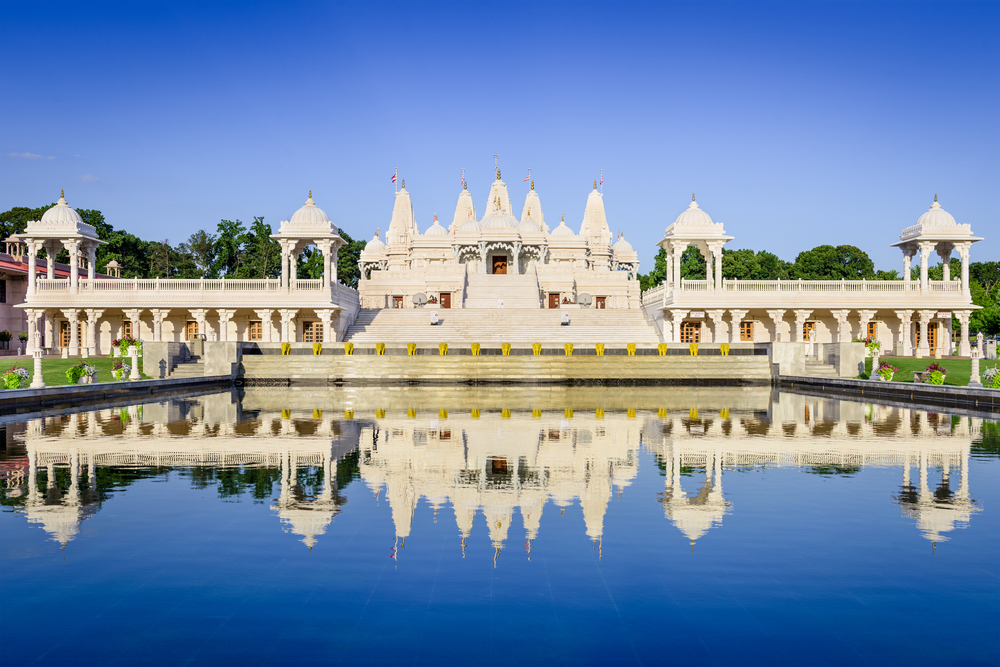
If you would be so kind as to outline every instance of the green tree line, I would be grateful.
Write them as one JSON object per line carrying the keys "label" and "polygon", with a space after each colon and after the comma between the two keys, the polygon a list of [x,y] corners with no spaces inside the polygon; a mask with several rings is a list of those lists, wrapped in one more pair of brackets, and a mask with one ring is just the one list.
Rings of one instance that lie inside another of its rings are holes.
{"label": "green tree line", "polygon": [[[788,262],[767,251],[756,251],[749,249],[730,250],[723,248],[722,272],[724,279],[759,280],[841,280],[902,280],[901,272],[894,270],[876,270],[874,263],[866,253],[857,247],[846,245],[836,246],[822,245],[799,253],[794,262]],[[974,312],[970,321],[970,331],[992,335],[1000,333],[1000,262],[970,262],[970,287],[973,303],[983,308]],[[681,260],[681,276],[685,279],[706,279],[707,262],[695,246],[686,248]],[[661,247],[655,258],[653,269],[648,273],[639,275],[641,289],[645,291],[665,282],[667,253]],[[931,280],[943,279],[943,267],[940,263],[927,269]],[[959,277],[961,264],[959,259],[952,259],[949,270],[952,279]],[[913,267],[911,279],[919,280],[920,267]]]}
{"label": "green tree line", "polygon": [[[108,243],[97,250],[96,269],[100,273],[112,259],[119,264],[122,278],[275,278],[280,276],[281,253],[279,244],[271,238],[273,228],[260,217],[255,217],[249,227],[239,220],[221,220],[214,231],[198,230],[185,241],[173,244],[168,240],[148,241],[123,230],[115,230],[99,210],[77,209],[84,222],[95,227],[99,239]],[[366,245],[364,241],[354,239],[344,230],[339,231],[346,244],[338,250],[337,279],[355,288],[360,276],[357,264],[360,253]],[[39,220],[44,212],[56,204],[36,208],[16,207],[0,214],[0,232],[5,240],[12,234],[23,232],[29,220]],[[323,269],[322,253],[310,245],[297,259],[297,278],[321,278]],[[55,261],[69,263],[68,255],[63,250]]]}

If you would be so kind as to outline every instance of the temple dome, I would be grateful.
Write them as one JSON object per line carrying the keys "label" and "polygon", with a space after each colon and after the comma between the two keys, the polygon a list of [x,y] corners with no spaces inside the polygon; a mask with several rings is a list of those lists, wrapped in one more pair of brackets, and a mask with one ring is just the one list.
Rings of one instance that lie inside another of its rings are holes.
{"label": "temple dome", "polygon": [[447,236],[448,232],[439,222],[435,216],[434,224],[429,228],[425,231],[424,236]]}
{"label": "temple dome", "polygon": [[926,212],[921,215],[916,224],[924,228],[931,227],[944,227],[957,225],[955,218],[941,207],[935,194],[935,199],[930,208]]}
{"label": "temple dome", "polygon": [[612,247],[613,252],[617,254],[634,253],[634,249],[632,245],[622,236]]}
{"label": "temple dome", "polygon": [[470,219],[462,224],[459,228],[458,232],[479,232],[481,228],[480,222],[474,219]]}
{"label": "temple dome", "polygon": [[565,219],[563,218],[559,225],[551,232],[550,236],[570,237],[575,236],[574,232],[565,224]]}
{"label": "temple dome", "polygon": [[331,221],[327,214],[315,204],[310,191],[309,196],[304,205],[297,210],[289,220],[281,223],[279,234],[337,234],[339,230]]}
{"label": "temple dome", "polygon": [[70,207],[64,197],[62,192],[56,205],[48,209],[41,218],[41,222],[47,225],[69,226],[75,229],[79,225],[83,224],[83,220],[76,210]]}
{"label": "temple dome", "polygon": [[386,248],[385,244],[380,239],[377,233],[366,245],[364,249],[364,253],[377,254],[384,253]]}
{"label": "temple dome", "polygon": [[519,232],[524,233],[537,233],[541,231],[540,226],[535,221],[531,220],[524,220],[519,224],[518,228]]}
{"label": "temple dome", "polygon": [[678,216],[674,223],[675,227],[711,227],[714,223],[710,216],[704,211],[700,209],[693,196],[692,200],[687,209]]}
{"label": "temple dome", "polygon": [[484,230],[491,229],[517,229],[519,225],[518,220],[512,216],[501,214],[493,214],[484,216],[479,227]]}

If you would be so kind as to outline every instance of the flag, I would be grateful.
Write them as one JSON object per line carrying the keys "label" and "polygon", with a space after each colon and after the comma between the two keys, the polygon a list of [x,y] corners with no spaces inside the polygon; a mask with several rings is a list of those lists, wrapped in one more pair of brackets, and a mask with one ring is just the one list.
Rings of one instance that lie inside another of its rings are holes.
{"label": "flag", "polygon": [[391,178],[391,182],[395,183],[397,180],[397,176],[394,172],[394,174]]}
{"label": "flag", "polygon": [[603,170],[601,173],[600,180],[600,184],[603,185]]}
{"label": "flag", "polygon": [[530,172],[527,177],[524,180],[524,182],[526,182],[530,181],[531,177]]}

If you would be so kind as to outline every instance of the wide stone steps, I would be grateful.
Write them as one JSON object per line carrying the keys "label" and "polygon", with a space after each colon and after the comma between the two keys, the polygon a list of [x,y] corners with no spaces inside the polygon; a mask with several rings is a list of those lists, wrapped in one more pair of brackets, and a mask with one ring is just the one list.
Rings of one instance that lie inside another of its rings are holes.
{"label": "wide stone steps", "polygon": [[522,275],[500,275],[468,274],[467,279],[465,309],[497,309],[499,299],[504,301],[504,308],[517,309],[538,309],[540,305],[537,277],[533,273]]}
{"label": "wide stone steps", "polygon": [[823,377],[838,378],[840,377],[836,369],[833,365],[817,361],[806,360],[805,365],[805,375],[812,377]]}
{"label": "wide stone steps", "polygon": [[439,325],[430,325],[432,307],[420,309],[362,311],[353,325],[348,328],[344,339],[356,343],[435,344],[443,342],[456,345],[500,343],[589,344],[601,343],[610,344],[659,344],[659,336],[639,310],[607,310],[581,309],[567,310],[571,321],[568,326],[561,325],[561,310],[519,309],[438,309]]}
{"label": "wide stone steps", "polygon": [[771,365],[767,356],[691,357],[629,356],[604,357],[588,356],[401,356],[287,355],[243,356],[240,372],[245,379],[286,379],[294,383],[413,383],[446,384],[459,382],[476,383],[571,383],[646,384],[724,383],[728,385],[771,383]]}
{"label": "wide stone steps", "polygon": [[197,356],[191,356],[188,361],[176,364],[170,373],[170,378],[187,377],[197,377],[205,375],[205,363]]}

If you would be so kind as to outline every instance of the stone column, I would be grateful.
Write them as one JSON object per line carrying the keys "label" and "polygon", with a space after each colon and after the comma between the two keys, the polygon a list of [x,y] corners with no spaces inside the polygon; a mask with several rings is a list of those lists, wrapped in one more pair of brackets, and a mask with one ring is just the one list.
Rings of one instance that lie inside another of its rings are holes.
{"label": "stone column", "polygon": [[772,320],[775,330],[775,341],[783,341],[784,327],[783,317],[786,311],[783,309],[773,309],[771,310],[767,310],[768,317]]}
{"label": "stone column", "polygon": [[951,281],[950,272],[950,266],[951,254],[954,247],[954,244],[946,242],[937,243],[936,251],[942,262],[943,276],[943,280],[946,284]]}
{"label": "stone column", "polygon": [[[141,332],[140,330],[142,309],[125,309],[124,313],[131,323],[132,327],[132,338],[136,340],[141,340]],[[200,327],[198,332],[201,332]]]}
{"label": "stone column", "polygon": [[64,240],[61,242],[69,255],[70,263],[70,293],[74,294],[78,293],[79,285],[79,260],[80,240]]}
{"label": "stone column", "polygon": [[294,332],[290,332],[290,325],[294,320],[298,311],[295,309],[279,309],[279,313],[281,320],[281,342],[294,342],[295,337]]}
{"label": "stone column", "polygon": [[[34,241],[26,242],[26,248],[28,256],[27,295],[30,296],[34,294],[35,288],[35,284],[37,277],[37,255],[39,247],[38,243]],[[29,336],[29,343],[32,341]]]}
{"label": "stone column", "polygon": [[860,327],[859,336],[863,340],[867,338],[868,334],[868,326],[878,311],[872,310],[859,310],[859,323]]}
{"label": "stone column", "polygon": [[41,336],[40,332],[36,331],[29,337],[33,344],[33,378],[29,388],[45,388],[42,369],[42,359],[44,352],[41,346]]}
{"label": "stone column", "polygon": [[851,342],[849,321],[850,309],[839,309],[837,310],[831,310],[831,314],[838,323],[838,329],[837,342],[842,343]]}
{"label": "stone column", "polygon": [[911,283],[911,263],[913,254],[912,249],[904,247],[903,249],[903,279],[904,283]]}
{"label": "stone column", "polygon": [[50,349],[54,350],[56,340],[55,321],[55,317],[58,311],[54,310],[46,310],[43,324],[44,328],[44,341]]}
{"label": "stone column", "polygon": [[38,332],[38,319],[43,316],[44,311],[35,309],[25,309],[28,323],[28,339],[26,343],[25,355],[30,355],[34,353],[36,342],[35,333]]}
{"label": "stone column", "polygon": [[79,330],[79,311],[72,309],[62,311],[63,314],[70,323],[70,340],[68,350],[69,355],[74,356],[79,355],[80,351],[78,340]]}
{"label": "stone column", "polygon": [[920,255],[920,289],[922,294],[926,294],[929,290],[928,267],[930,255],[934,249],[934,244],[931,242],[924,241],[918,243]]}
{"label": "stone column", "polygon": [[900,320],[900,342],[902,343],[901,356],[911,356],[911,351],[912,329],[911,323],[913,311],[907,310],[895,310],[895,314]]}
{"label": "stone column", "polygon": [[256,316],[262,320],[262,342],[271,342],[272,337],[271,332],[272,327],[271,322],[273,315],[273,311],[269,309],[265,309],[261,310],[255,310]]}
{"label": "stone column", "polygon": [[724,242],[720,241],[713,241],[706,243],[712,257],[712,262],[707,262],[707,267],[712,267],[714,264],[714,280],[712,272],[707,270],[706,277],[715,291],[721,291],[722,287],[722,259]]}
{"label": "stone column", "polygon": [[795,317],[795,325],[796,329],[793,337],[796,342],[805,342],[803,327],[805,323],[812,313],[812,310],[804,310],[798,309],[794,311]]}
{"label": "stone column", "polygon": [[55,277],[54,272],[55,256],[57,255],[60,249],[60,245],[59,241],[50,240],[42,242],[47,254],[47,279],[52,281]]}
{"label": "stone column", "polygon": [[128,378],[131,381],[140,380],[141,378],[138,367],[139,363],[138,356],[138,346],[132,345],[128,347],[131,366]]}
{"label": "stone column", "polygon": [[104,311],[96,309],[87,309],[86,312],[88,325],[87,328],[87,346],[89,355],[96,356],[97,352],[97,335],[99,331],[99,319]]}
{"label": "stone column", "polygon": [[217,309],[220,323],[219,326],[219,333],[218,340],[225,343],[228,339],[228,325],[236,311],[233,309]]}
{"label": "stone column", "polygon": [[731,320],[730,335],[730,344],[740,342],[740,323],[749,311],[746,309],[730,309],[729,311]]}
{"label": "stone column", "polygon": [[917,358],[925,357],[930,354],[929,339],[928,333],[929,329],[929,324],[935,313],[934,311],[922,310],[918,312],[918,330],[920,341],[917,351]]}
{"label": "stone column", "polygon": [[520,263],[519,259],[521,253],[522,245],[520,241],[515,241],[513,244],[512,261],[513,267],[513,271],[515,275],[519,275],[521,273],[520,268]]}
{"label": "stone column", "polygon": [[201,335],[205,335],[207,341],[207,320],[206,320],[208,309],[189,309],[190,316],[198,323],[198,333]]}
{"label": "stone column", "polygon": [[671,315],[673,338],[673,342],[680,342],[681,336],[681,324],[683,320],[687,315],[689,310],[670,309]]}
{"label": "stone column", "polygon": [[88,280],[94,280],[95,276],[96,251],[97,247],[91,244],[86,248],[88,267]]}
{"label": "stone column", "polygon": [[725,337],[724,328],[724,315],[726,311],[722,309],[707,310],[706,313],[713,323],[713,343],[722,343]]}
{"label": "stone column", "polygon": [[665,249],[665,279],[664,277],[665,293],[673,284],[673,263],[672,244],[669,242]]}
{"label": "stone column", "polygon": [[971,294],[969,282],[969,261],[972,242],[962,242],[954,244],[954,249],[959,252],[961,260],[961,274],[962,292],[966,299],[971,299]]}
{"label": "stone column", "polygon": [[681,258],[688,245],[675,242],[673,245],[673,281],[675,290],[680,290],[682,286],[681,269],[682,265]]}
{"label": "stone column", "polygon": [[321,309],[315,311],[323,325],[323,343],[335,342],[335,337],[332,330],[332,320],[334,316],[334,311],[331,309]]}
{"label": "stone column", "polygon": [[169,314],[170,310],[168,309],[152,309],[151,311],[153,319],[153,342],[162,342],[162,324]]}
{"label": "stone column", "polygon": [[[969,341],[969,326],[971,311],[954,311],[953,316],[958,318],[960,325],[960,335],[958,355],[962,357],[971,356],[971,345]],[[982,342],[982,338],[979,338],[979,347],[980,357],[982,357],[984,351]]]}

